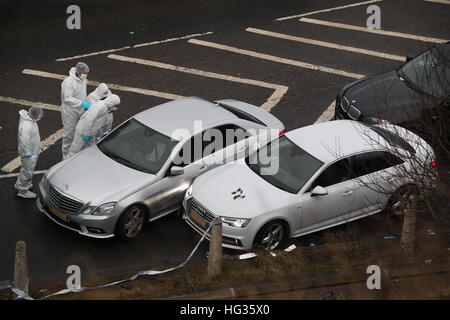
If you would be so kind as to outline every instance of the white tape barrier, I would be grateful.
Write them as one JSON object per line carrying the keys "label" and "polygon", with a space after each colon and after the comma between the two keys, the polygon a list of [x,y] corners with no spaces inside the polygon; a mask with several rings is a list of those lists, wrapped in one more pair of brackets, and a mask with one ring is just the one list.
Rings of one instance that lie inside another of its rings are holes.
{"label": "white tape barrier", "polygon": [[129,278],[122,280],[117,281],[103,285],[99,286],[91,287],[83,287],[76,289],[64,289],[52,294],[43,297],[38,299],[34,299],[25,292],[18,289],[10,285],[6,285],[4,289],[11,288],[12,292],[18,296],[17,299],[32,300],[43,300],[53,296],[61,295],[66,294],[72,292],[82,292],[88,290],[104,288],[116,285],[122,283],[134,280],[140,276],[147,275],[156,275],[165,273],[184,267],[188,263],[204,240],[211,227],[221,224],[210,224],[208,228],[203,235],[188,257],[184,262],[177,266],[172,268],[160,271],[154,270],[141,271]]}

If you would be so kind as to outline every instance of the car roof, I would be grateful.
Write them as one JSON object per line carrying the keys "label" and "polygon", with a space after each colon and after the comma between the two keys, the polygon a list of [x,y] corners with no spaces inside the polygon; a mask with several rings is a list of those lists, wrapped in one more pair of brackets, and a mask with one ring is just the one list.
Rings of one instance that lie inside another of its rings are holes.
{"label": "car roof", "polygon": [[196,97],[188,97],[168,102],[154,107],[144,111],[134,116],[136,120],[167,136],[171,136],[176,130],[183,129],[188,131],[191,135],[198,131],[200,124],[199,122],[194,129],[194,122],[201,121],[201,128],[207,128],[214,124],[230,120],[239,119],[234,114],[209,101]]}
{"label": "car roof", "polygon": [[293,142],[316,158],[325,163],[333,162],[335,160],[352,154],[380,149],[380,141],[383,141],[381,137],[367,126],[359,122],[350,120],[336,120],[332,121],[315,124],[300,128],[286,133],[286,136]]}

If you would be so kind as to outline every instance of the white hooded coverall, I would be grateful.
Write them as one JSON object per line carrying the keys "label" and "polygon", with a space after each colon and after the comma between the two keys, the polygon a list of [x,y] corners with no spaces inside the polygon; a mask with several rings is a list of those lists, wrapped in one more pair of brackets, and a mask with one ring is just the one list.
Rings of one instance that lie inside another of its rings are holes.
{"label": "white hooded coverall", "polygon": [[[82,116],[76,127],[74,138],[74,140],[70,148],[68,156],[69,158],[95,142],[95,135],[100,131],[102,123],[99,120],[106,116],[109,111],[111,107],[120,104],[120,98],[116,95],[112,94],[105,99],[99,101],[90,107]],[[87,142],[83,140],[83,136],[91,137]]]}
{"label": "white hooded coverall", "polygon": [[69,150],[74,138],[75,128],[81,116],[84,112],[84,109],[81,105],[82,101],[86,100],[87,92],[86,93],[87,80],[82,80],[75,75],[75,67],[70,69],[69,76],[65,78],[61,85],[61,116],[63,125],[64,133],[62,140],[62,155],[64,160],[68,157]]}
{"label": "white hooded coverall", "polygon": [[18,132],[18,153],[21,160],[21,169],[15,184],[15,188],[21,193],[28,191],[32,188],[32,179],[34,170],[37,163],[40,149],[40,140],[39,129],[36,121],[31,118],[26,110],[21,110],[19,113],[20,116]]}
{"label": "white hooded coverall", "polygon": [[[91,145],[99,141],[103,136],[111,131],[113,120],[113,112],[109,112],[98,120],[99,124],[98,124],[100,128],[95,137],[95,141],[94,139],[88,141],[88,145]],[[102,99],[106,98],[112,94],[108,87],[105,83],[101,83],[93,92],[88,95],[87,100],[92,105]]]}

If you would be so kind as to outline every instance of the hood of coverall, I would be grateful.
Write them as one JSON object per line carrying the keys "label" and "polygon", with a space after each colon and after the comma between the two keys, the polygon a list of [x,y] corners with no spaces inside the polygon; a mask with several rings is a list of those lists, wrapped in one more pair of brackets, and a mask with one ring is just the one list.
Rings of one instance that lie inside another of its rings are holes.
{"label": "hood of coverall", "polygon": [[106,97],[112,94],[108,87],[105,83],[101,83],[95,90],[95,92],[98,96],[101,99]]}

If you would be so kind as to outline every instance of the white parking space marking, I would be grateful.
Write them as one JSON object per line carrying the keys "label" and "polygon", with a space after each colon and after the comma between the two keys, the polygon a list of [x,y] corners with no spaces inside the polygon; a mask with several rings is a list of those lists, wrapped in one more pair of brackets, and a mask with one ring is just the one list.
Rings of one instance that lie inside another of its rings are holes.
{"label": "white parking space marking", "polygon": [[262,35],[293,41],[314,45],[335,49],[373,56],[388,59],[400,61],[404,61],[406,57],[396,55],[364,49],[327,42],[311,39],[295,36],[274,32],[253,28],[247,28],[246,31],[249,32]]}
{"label": "white parking space marking", "polygon": [[[46,150],[60,139],[63,137],[63,129],[61,129],[56,132],[48,137],[43,141],[41,141],[40,154]],[[7,172],[11,172],[15,170],[21,166],[21,164],[20,157],[16,157],[16,158],[9,162],[9,163],[2,167],[1,171]]]}
{"label": "white parking space marking", "polygon": [[335,101],[333,101],[328,107],[314,123],[314,124],[328,121],[332,119],[334,115],[335,107]]}
{"label": "white parking space marking", "polygon": [[326,21],[308,18],[302,18],[298,21],[307,23],[320,25],[332,27],[336,28],[352,30],[364,32],[376,34],[388,36],[403,38],[415,40],[426,42],[440,43],[447,42],[448,40],[436,38],[422,36],[391,31],[382,30],[374,29],[372,30],[366,27],[362,27],[358,26],[345,24]]}
{"label": "white parking space marking", "polygon": [[[14,178],[18,176],[20,174],[18,173],[10,173],[12,174],[8,174],[0,175],[0,179],[9,178]],[[48,170],[42,170],[38,171],[34,171],[33,175],[38,175],[43,174]]]}
{"label": "white parking space marking", "polygon": [[57,59],[56,61],[64,61],[77,59],[96,55],[100,55],[109,53],[116,52],[128,49],[141,47],[155,45],[163,43],[186,39],[196,37],[212,34],[214,32],[206,32],[204,33],[192,34],[180,37],[167,39],[158,41],[156,41],[134,45],[127,46],[120,48],[101,51],[84,54],[70,57]]}
{"label": "white parking space marking", "polygon": [[6,97],[0,96],[0,102],[4,102],[26,106],[38,106],[44,109],[55,111],[60,111],[60,106],[41,102],[36,102],[20,99],[10,98],[12,97]]}
{"label": "white parking space marking", "polygon": [[447,4],[450,5],[450,0],[424,0],[427,2],[431,2],[443,4]]}
{"label": "white parking space marking", "polygon": [[370,0],[372,1],[367,1],[355,3],[347,5],[340,6],[332,8],[324,9],[311,12],[294,15],[285,17],[277,18],[276,21],[281,21],[298,18],[315,14],[326,12],[349,8],[358,6],[365,5],[382,1],[383,0]]}
{"label": "white parking space marking", "polygon": [[107,58],[128,62],[140,64],[163,69],[191,74],[211,78],[234,82],[252,85],[276,90],[274,92],[261,107],[267,111],[270,111],[273,107],[277,105],[287,91],[288,87],[256,80],[237,77],[195,69],[172,65],[159,62],[124,56],[110,54]]}
{"label": "white parking space marking", "polygon": [[275,62],[294,66],[302,68],[324,72],[334,74],[341,76],[358,79],[364,77],[365,75],[353,73],[345,71],[323,66],[307,63],[275,56],[237,48],[229,46],[201,40],[195,39],[191,39],[187,42],[199,45],[217,49],[240,54],[271,61]]}
{"label": "white parking space marking", "polygon": [[[114,84],[107,84],[110,89],[130,92],[162,98],[170,100],[174,100],[176,99],[183,98],[183,96],[162,92],[151,90],[131,87]],[[58,74],[41,71],[28,69],[24,69],[22,72],[25,74],[43,77],[48,78],[63,80],[68,76],[66,75]],[[88,80],[88,85],[95,86],[99,86],[100,82]]]}

